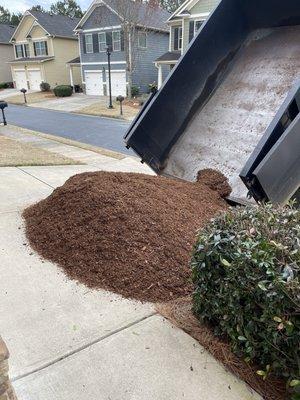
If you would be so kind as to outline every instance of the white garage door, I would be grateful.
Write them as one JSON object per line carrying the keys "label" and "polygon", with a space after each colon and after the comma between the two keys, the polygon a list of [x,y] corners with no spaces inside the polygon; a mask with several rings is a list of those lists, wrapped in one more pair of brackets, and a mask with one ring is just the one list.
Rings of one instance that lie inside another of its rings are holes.
{"label": "white garage door", "polygon": [[[111,80],[112,96],[116,96],[121,95],[125,97],[127,96],[126,89],[126,71],[111,71]],[[107,74],[107,85],[108,83],[108,72]]]}
{"label": "white garage door", "polygon": [[42,81],[41,76],[41,72],[39,69],[35,69],[33,70],[28,70],[28,74],[30,89],[33,90],[40,90],[40,85]]}
{"label": "white garage door", "polygon": [[103,91],[103,76],[102,71],[85,71],[85,76],[86,94],[89,95],[97,95],[99,96],[104,94]]}
{"label": "white garage door", "polygon": [[25,70],[15,70],[14,72],[16,88],[20,90],[23,88],[27,89],[27,82]]}

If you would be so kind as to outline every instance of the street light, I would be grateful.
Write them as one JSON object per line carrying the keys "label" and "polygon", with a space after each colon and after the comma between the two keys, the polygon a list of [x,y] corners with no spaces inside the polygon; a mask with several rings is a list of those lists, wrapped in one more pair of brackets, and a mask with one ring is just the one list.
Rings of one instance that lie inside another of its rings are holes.
{"label": "street light", "polygon": [[27,103],[26,92],[28,91],[24,88],[23,88],[19,91],[22,92],[24,96],[24,100],[25,104]]}
{"label": "street light", "polygon": [[108,59],[108,70],[109,88],[109,104],[108,108],[112,109],[113,107],[112,100],[111,83],[111,65],[110,61],[111,51],[111,47],[107,45],[106,52]]}
{"label": "street light", "polygon": [[7,122],[5,116],[4,109],[9,106],[8,105],[6,102],[2,101],[0,101],[0,108],[2,112],[3,122],[4,126],[8,125],[7,124]]}

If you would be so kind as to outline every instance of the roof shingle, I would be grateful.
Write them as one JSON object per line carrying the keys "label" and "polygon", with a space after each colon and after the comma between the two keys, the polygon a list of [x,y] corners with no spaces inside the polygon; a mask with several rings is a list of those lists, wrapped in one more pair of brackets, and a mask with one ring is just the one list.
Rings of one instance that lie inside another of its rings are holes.
{"label": "roof shingle", "polygon": [[9,44],[9,42],[16,28],[15,26],[4,24],[0,24],[0,43]]}
{"label": "roof shingle", "polygon": [[38,22],[50,35],[62,37],[73,38],[75,39],[76,37],[73,31],[80,19],[78,18],[71,18],[67,16],[59,15],[54,15],[49,13],[36,11],[29,11],[38,21]]}
{"label": "roof shingle", "polygon": [[[159,7],[152,7],[140,1],[126,0],[94,0],[93,6],[103,5],[102,4],[106,5],[112,9],[122,18],[128,21],[134,21],[134,25],[142,26],[149,29],[158,30],[169,32],[169,28],[166,22],[171,14],[167,11]],[[87,17],[85,15],[83,18]]]}

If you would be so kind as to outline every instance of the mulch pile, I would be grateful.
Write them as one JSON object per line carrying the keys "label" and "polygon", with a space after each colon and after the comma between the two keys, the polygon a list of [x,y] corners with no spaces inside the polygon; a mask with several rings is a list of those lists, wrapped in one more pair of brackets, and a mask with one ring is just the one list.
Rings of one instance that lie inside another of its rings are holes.
{"label": "mulch pile", "polygon": [[218,213],[227,208],[227,203],[221,198],[229,194],[231,190],[226,178],[217,171],[207,170],[199,174],[199,181],[194,183],[140,174],[100,172],[79,174],[71,178],[61,187],[56,189],[49,197],[25,210],[23,215],[26,223],[26,234],[31,245],[41,256],[58,264],[70,278],[75,279],[91,287],[106,289],[130,298],[153,302],[163,302],[191,294],[193,290],[190,275],[189,261],[197,230]]}
{"label": "mulch pile", "polygon": [[256,372],[259,368],[255,365],[246,363],[243,359],[236,356],[232,351],[230,343],[226,339],[215,336],[212,327],[200,323],[193,314],[192,309],[192,300],[189,296],[184,298],[177,299],[168,303],[157,304],[156,308],[158,312],[172,322],[173,324],[182,329],[195,339],[230,371],[244,381],[257,392],[266,400],[287,400],[290,398],[287,393],[286,389],[286,385],[284,381],[275,377],[271,373],[267,380],[263,380]]}

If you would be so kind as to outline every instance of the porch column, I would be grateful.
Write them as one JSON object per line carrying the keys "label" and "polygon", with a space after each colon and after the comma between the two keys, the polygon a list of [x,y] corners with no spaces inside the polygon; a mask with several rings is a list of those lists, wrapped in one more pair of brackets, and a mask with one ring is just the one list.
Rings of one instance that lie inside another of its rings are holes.
{"label": "porch column", "polygon": [[69,67],[70,77],[70,84],[73,88],[73,93],[75,88],[74,87],[73,72],[73,70],[71,64]]}
{"label": "porch column", "polygon": [[157,65],[158,71],[158,89],[160,89],[162,85],[163,81],[163,76],[162,65],[160,64]]}

